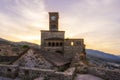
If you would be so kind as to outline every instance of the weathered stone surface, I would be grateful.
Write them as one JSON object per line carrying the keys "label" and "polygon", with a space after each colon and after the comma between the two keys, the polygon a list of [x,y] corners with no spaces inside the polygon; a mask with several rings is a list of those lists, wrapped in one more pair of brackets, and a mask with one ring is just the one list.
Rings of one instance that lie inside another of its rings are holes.
{"label": "weathered stone surface", "polygon": [[[65,39],[64,42],[64,57],[69,59],[73,58],[73,55],[74,57],[76,53],[80,53],[84,52],[85,47],[84,42],[84,40],[82,39]],[[73,45],[70,44],[73,43]]]}
{"label": "weathered stone surface", "polygon": [[33,80],[44,80],[44,78],[42,77],[40,77],[35,79]]}
{"label": "weathered stone surface", "polygon": [[77,74],[77,77],[76,75],[75,80],[104,80],[100,78],[89,74]]}
{"label": "weathered stone surface", "polygon": [[88,73],[93,75],[98,76],[106,80],[120,80],[120,70],[113,70],[101,68],[93,67],[88,67]]}
{"label": "weathered stone surface", "polygon": [[72,68],[69,70],[65,72],[59,72],[54,70],[48,69],[43,69],[35,68],[21,67],[13,65],[9,66],[11,65],[0,65],[0,76],[11,78],[15,79],[17,77],[21,79],[22,80],[32,80],[40,77],[41,79],[41,77],[46,78],[50,80],[72,80],[73,79],[74,69],[75,68]]}
{"label": "weathered stone surface", "polygon": [[83,74],[87,73],[88,69],[87,70],[88,65],[83,62],[87,61],[83,58],[85,56],[82,57],[82,59],[80,55],[83,53],[76,53],[73,58],[70,66],[72,67],[76,67],[76,72],[79,73],[85,73]]}
{"label": "weathered stone surface", "polygon": [[88,65],[82,62],[86,61],[85,56],[82,57],[82,59],[80,55],[83,54],[84,56],[84,53],[77,53],[79,52],[75,53],[72,59],[71,66],[72,67],[78,67],[82,66],[86,66]]}
{"label": "weathered stone surface", "polygon": [[88,67],[86,66],[81,66],[76,68],[76,72],[82,74],[88,73]]}
{"label": "weathered stone surface", "polygon": [[35,68],[47,69],[51,69],[52,68],[52,64],[48,62],[48,61],[44,59],[44,57],[39,54],[37,54],[31,49],[30,48],[26,54],[25,54],[15,62],[12,64],[17,65],[24,67],[32,67],[30,68],[35,67],[33,68],[37,67]]}
{"label": "weathered stone surface", "polygon": [[64,39],[64,35],[65,31],[46,31],[42,30],[41,33],[41,48],[44,48],[46,46],[45,43],[45,39],[54,38],[59,38]]}
{"label": "weathered stone surface", "polygon": [[12,78],[15,78],[18,74],[17,75],[18,71],[17,73],[18,69],[18,66],[14,65],[4,65],[0,64],[0,76],[4,76]]}

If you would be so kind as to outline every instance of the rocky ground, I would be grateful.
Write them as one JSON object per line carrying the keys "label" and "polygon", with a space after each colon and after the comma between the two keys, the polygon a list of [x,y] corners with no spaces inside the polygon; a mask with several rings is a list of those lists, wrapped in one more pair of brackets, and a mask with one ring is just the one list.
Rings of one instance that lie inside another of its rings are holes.
{"label": "rocky ground", "polygon": [[[77,74],[74,80],[104,80],[100,78],[89,74]],[[22,80],[18,78],[14,79],[2,77],[0,77],[0,80]],[[34,79],[37,80],[45,80],[42,78],[36,78],[38,79]]]}
{"label": "rocky ground", "polygon": [[97,58],[89,55],[88,54],[87,59],[91,65],[97,67],[104,68],[112,70],[116,69],[120,70],[120,64],[107,61],[104,60],[100,58]]}
{"label": "rocky ground", "polygon": [[75,78],[75,80],[104,80],[100,78],[89,74],[77,74]]}
{"label": "rocky ground", "polygon": [[25,50],[24,44],[23,46],[21,45],[7,44],[0,44],[0,56],[17,56],[22,52]]}
{"label": "rocky ground", "polygon": [[22,80],[18,78],[14,79],[2,77],[0,77],[0,80]]}
{"label": "rocky ground", "polygon": [[[104,80],[100,78],[89,74],[77,74],[75,78],[73,79],[76,80]],[[33,79],[36,80],[45,80],[42,78],[35,78],[37,79]]]}

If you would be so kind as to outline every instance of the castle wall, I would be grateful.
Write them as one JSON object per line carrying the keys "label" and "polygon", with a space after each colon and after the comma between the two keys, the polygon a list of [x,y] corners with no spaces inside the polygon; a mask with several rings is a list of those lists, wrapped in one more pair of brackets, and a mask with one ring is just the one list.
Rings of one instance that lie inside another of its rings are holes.
{"label": "castle wall", "polygon": [[114,70],[106,69],[94,67],[88,67],[88,73],[102,78],[106,80],[120,80],[120,70],[116,70],[118,69]]}
{"label": "castle wall", "polygon": [[[26,80],[24,79],[28,80],[32,80],[40,77],[46,78],[50,80],[72,80],[74,78],[75,72],[75,68],[71,68],[68,70],[64,72],[58,72],[54,70],[47,69],[31,68],[21,67],[14,65],[6,65],[0,64],[0,76],[2,77],[15,78],[17,77],[22,79],[20,80]],[[120,78],[120,70],[113,70],[100,68],[92,67],[88,67],[88,73],[102,78],[106,80],[119,80]]]}
{"label": "castle wall", "polygon": [[44,48],[46,51],[53,52],[59,52],[59,51],[63,52],[63,47],[46,47]]}
{"label": "castle wall", "polygon": [[7,77],[14,78],[18,75],[18,71],[17,73],[18,69],[18,66],[14,65],[6,65],[0,64],[0,76]]}
{"label": "castle wall", "polygon": [[63,52],[63,45],[64,41],[63,43],[64,40],[45,40],[45,44],[46,42],[44,49],[47,51],[51,52],[55,52],[59,51]]}
{"label": "castle wall", "polygon": [[13,60],[17,59],[18,56],[0,56],[0,62],[6,62],[15,61]]}
{"label": "castle wall", "polygon": [[84,52],[84,50],[85,48],[83,39],[65,39],[64,44],[64,56],[69,59],[73,57],[75,53],[80,53]]}
{"label": "castle wall", "polygon": [[22,67],[11,65],[0,65],[0,76],[5,77],[16,78],[17,77],[22,79],[20,80],[33,80],[37,78],[42,77],[45,79],[46,78],[50,80],[72,80],[74,75],[75,69],[76,68],[69,68],[71,69],[65,72],[58,72],[54,70],[46,69],[32,68]]}
{"label": "castle wall", "polygon": [[24,67],[29,67],[34,68],[37,67],[35,68],[48,69],[52,69],[55,67],[53,65],[46,60],[45,61],[44,57],[39,54],[37,54],[33,51],[35,50],[29,49],[26,54],[25,54],[17,60],[17,61],[12,64],[17,65]]}
{"label": "castle wall", "polygon": [[64,35],[65,31],[41,31],[41,47],[44,47],[45,45],[44,41],[45,39],[54,38],[59,38],[64,39]]}
{"label": "castle wall", "polygon": [[[63,50],[63,45],[62,46],[58,46],[55,44],[59,43],[57,44],[62,43],[63,44],[64,38],[64,33],[66,32],[62,31],[41,31],[41,48],[47,51],[53,52],[60,51],[62,52]],[[54,46],[52,45],[53,46],[48,46],[49,41],[51,44],[54,44]],[[56,37],[56,40],[47,40],[45,39],[50,39],[53,38],[55,39]],[[58,38],[59,38],[59,39],[58,40]],[[59,40],[60,39],[62,40]]]}
{"label": "castle wall", "polygon": [[34,69],[22,67],[20,68],[19,77],[25,79],[30,79],[28,80],[32,79],[32,80],[36,78],[41,77],[46,78],[50,80],[72,80],[75,69],[71,70],[71,72],[57,72],[53,70],[49,70],[45,69],[47,70],[43,69],[38,69],[32,68]]}

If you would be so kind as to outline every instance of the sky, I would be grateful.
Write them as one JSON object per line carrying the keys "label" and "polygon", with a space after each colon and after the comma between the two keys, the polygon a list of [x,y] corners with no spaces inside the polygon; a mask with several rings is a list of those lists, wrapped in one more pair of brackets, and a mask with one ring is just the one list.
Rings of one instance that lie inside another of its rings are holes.
{"label": "sky", "polygon": [[48,12],[59,12],[60,19],[59,20],[59,29],[67,32],[65,34],[66,39],[67,38],[84,38],[86,48],[98,50],[106,52],[111,54],[120,55],[120,4],[119,6],[120,0],[0,0],[0,37],[8,40],[15,41],[26,41],[35,43],[40,44],[40,30],[48,30],[49,26],[49,21],[48,16],[49,18]]}

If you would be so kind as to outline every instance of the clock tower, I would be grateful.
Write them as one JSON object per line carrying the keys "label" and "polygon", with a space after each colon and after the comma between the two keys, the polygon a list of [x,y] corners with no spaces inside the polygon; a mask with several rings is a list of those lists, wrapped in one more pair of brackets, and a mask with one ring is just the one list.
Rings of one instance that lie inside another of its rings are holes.
{"label": "clock tower", "polygon": [[58,29],[58,25],[59,21],[58,23],[59,15],[59,13],[57,12],[49,12],[49,30],[41,30],[41,48],[45,50],[45,51],[54,52],[58,51],[59,53],[59,51],[62,52],[63,52],[64,39],[64,35],[65,31],[59,31]]}
{"label": "clock tower", "polygon": [[52,31],[58,31],[58,21],[59,17],[58,12],[49,12],[49,30]]}
{"label": "clock tower", "polygon": [[76,53],[81,53],[80,55],[82,59],[83,59],[83,58],[85,54],[82,53],[85,53],[85,49],[84,40],[82,39],[65,39],[65,31],[58,30],[58,26],[59,22],[58,23],[59,17],[59,13],[57,12],[49,12],[49,30],[41,30],[41,49],[49,53],[50,51],[50,54],[56,54],[60,55],[60,54],[62,55],[67,59],[71,60],[74,56]]}

